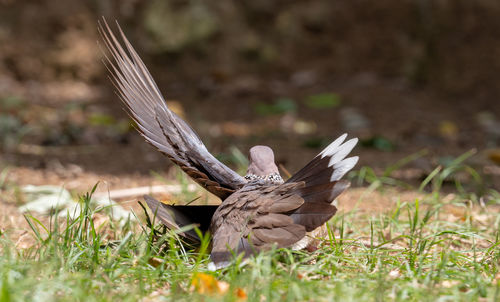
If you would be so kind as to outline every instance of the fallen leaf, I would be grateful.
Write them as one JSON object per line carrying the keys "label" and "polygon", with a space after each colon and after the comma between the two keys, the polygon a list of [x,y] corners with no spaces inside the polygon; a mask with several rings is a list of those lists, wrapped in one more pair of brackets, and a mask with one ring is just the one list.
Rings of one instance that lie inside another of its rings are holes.
{"label": "fallen leaf", "polygon": [[152,257],[148,259],[148,263],[154,267],[157,267],[161,265],[164,261],[165,260],[156,257]]}
{"label": "fallen leaf", "polygon": [[239,300],[247,300],[247,295],[245,290],[241,288],[237,288],[236,291],[236,296],[238,299]]}
{"label": "fallen leaf", "polygon": [[227,282],[217,280],[214,276],[208,274],[202,273],[196,273],[192,278],[190,290],[196,292],[200,294],[215,294],[222,295],[228,292],[229,286]]}
{"label": "fallen leaf", "polygon": [[217,285],[218,293],[223,294],[227,293],[228,290],[230,286],[229,283],[222,281],[217,281]]}

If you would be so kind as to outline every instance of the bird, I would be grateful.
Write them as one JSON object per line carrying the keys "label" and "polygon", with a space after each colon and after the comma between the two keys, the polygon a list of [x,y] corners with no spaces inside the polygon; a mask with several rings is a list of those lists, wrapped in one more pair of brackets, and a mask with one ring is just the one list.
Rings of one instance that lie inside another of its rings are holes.
{"label": "bird", "polygon": [[174,230],[182,229],[179,234],[187,241],[193,244],[200,244],[201,240],[194,229],[186,230],[186,226],[195,225],[203,232],[211,232],[211,247],[210,257],[217,269],[228,266],[237,254],[245,258],[274,247],[283,248],[315,250],[318,244],[317,237],[324,235],[326,222],[337,212],[336,198],[350,186],[350,182],[341,178],[358,163],[358,156],[347,157],[359,141],[356,137],[346,141],[347,133],[338,137],[301,169],[285,181],[281,176],[275,161],[273,150],[269,146],[254,145],[249,151],[249,165],[245,176],[240,175],[216,159],[208,150],[194,130],[168,107],[158,87],[146,66],[116,21],[121,42],[104,19],[97,26],[110,55],[104,55],[104,61],[118,95],[143,138],[178,166],[199,185],[222,200],[221,205],[168,205],[146,195],[144,198],[148,206],[165,226]]}

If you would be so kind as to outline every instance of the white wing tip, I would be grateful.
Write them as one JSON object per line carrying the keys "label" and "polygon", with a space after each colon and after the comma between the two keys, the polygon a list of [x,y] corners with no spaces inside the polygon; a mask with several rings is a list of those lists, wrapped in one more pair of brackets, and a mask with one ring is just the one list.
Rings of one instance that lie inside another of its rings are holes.
{"label": "white wing tip", "polygon": [[357,138],[353,138],[336,147],[329,150],[322,155],[322,158],[328,156],[330,157],[330,161],[328,166],[331,166],[337,163],[346,157],[352,150],[356,145],[358,141],[358,139]]}
{"label": "white wing tip", "polygon": [[334,170],[330,178],[330,182],[339,180],[356,165],[359,159],[358,155],[341,160],[334,165],[333,164]]}
{"label": "white wing tip", "polygon": [[338,148],[345,139],[347,137],[347,133],[344,133],[327,146],[324,150],[319,153],[320,156],[321,154],[321,158],[325,158],[323,157],[327,156],[331,155],[331,152]]}

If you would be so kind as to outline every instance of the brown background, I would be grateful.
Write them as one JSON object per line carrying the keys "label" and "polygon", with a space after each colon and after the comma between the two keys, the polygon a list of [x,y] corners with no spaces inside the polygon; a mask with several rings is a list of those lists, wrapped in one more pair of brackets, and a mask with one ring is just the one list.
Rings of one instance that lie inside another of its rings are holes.
{"label": "brown background", "polygon": [[[467,1],[396,0],[392,1],[228,1],[133,1],[30,1],[0,0],[0,165],[14,167],[18,179],[25,183],[57,182],[84,175],[96,175],[107,180],[113,176],[120,178],[148,175],[153,170],[163,173],[169,163],[132,130],[103,68],[98,44],[97,21],[103,15],[110,21],[117,20],[153,74],[171,107],[185,117],[212,151],[234,167],[230,147],[235,146],[245,154],[252,144],[269,144],[276,152],[278,161],[292,172],[304,164],[332,139],[346,131],[363,139],[363,143],[353,151],[361,156],[361,165],[382,168],[412,153],[427,149],[428,155],[410,164],[401,177],[419,181],[436,165],[473,148],[479,151],[469,162],[480,172],[492,171],[485,177],[498,186],[498,169],[490,158],[499,142],[500,109],[498,98],[500,91],[500,2],[491,0]],[[307,105],[308,97],[326,93],[340,101],[338,105],[317,109]],[[282,99],[293,108],[272,114]]]}

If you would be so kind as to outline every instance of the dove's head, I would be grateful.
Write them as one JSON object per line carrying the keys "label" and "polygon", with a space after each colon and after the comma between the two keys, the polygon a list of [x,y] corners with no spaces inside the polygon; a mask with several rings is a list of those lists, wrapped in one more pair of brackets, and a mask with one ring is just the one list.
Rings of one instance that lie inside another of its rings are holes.
{"label": "dove's head", "polygon": [[282,183],[283,181],[280,175],[277,167],[274,161],[274,154],[271,148],[267,146],[259,146],[259,145],[251,148],[249,152],[249,164],[246,176],[244,177],[248,180],[258,179],[271,182],[272,183]]}

